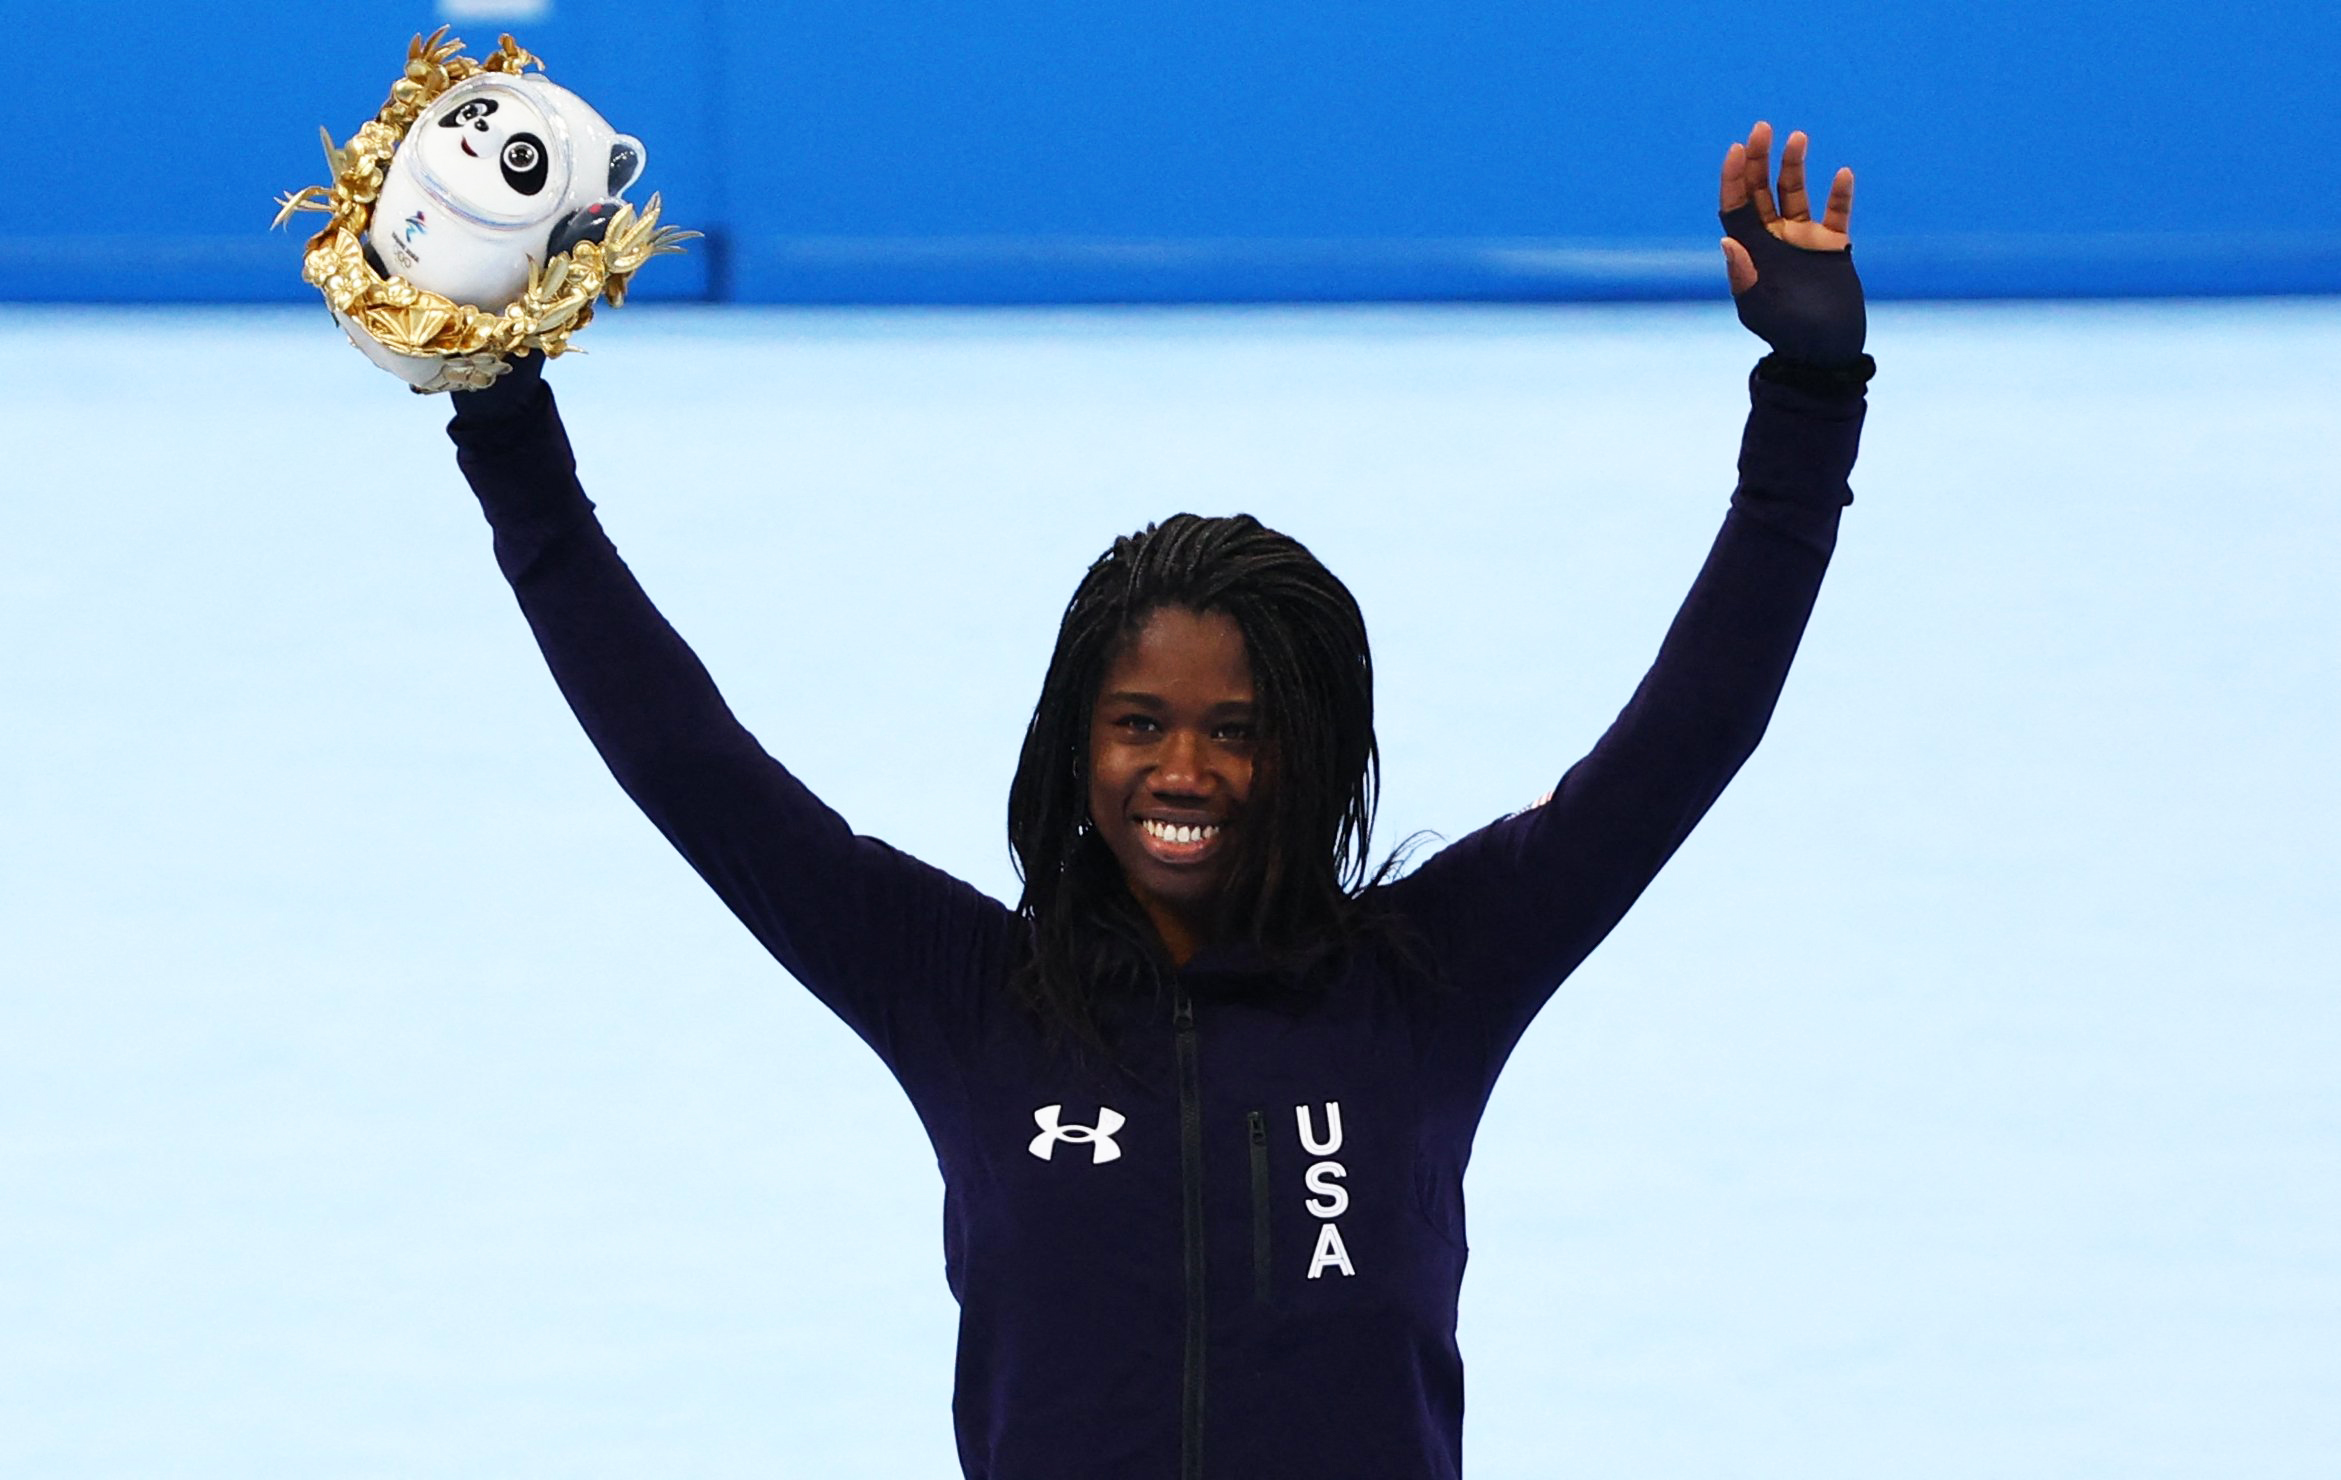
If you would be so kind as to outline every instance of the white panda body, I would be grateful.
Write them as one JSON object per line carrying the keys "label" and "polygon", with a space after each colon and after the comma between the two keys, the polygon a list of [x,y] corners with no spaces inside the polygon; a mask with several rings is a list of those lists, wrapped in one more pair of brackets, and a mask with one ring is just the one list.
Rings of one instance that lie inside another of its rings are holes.
{"label": "white panda body", "polygon": [[458,303],[499,310],[524,292],[532,269],[544,263],[552,230],[577,210],[615,197],[640,174],[645,154],[638,139],[617,133],[585,100],[536,73],[515,75],[478,75],[452,87],[423,112],[401,142],[384,177],[366,238],[382,270]]}

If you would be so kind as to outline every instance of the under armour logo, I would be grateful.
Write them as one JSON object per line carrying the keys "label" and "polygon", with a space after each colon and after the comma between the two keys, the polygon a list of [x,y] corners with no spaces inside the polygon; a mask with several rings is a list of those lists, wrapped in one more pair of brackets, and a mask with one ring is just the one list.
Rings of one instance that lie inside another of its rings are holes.
{"label": "under armour logo", "polygon": [[1029,1144],[1029,1153],[1045,1161],[1052,1159],[1053,1147],[1060,1141],[1091,1145],[1094,1165],[1117,1160],[1122,1153],[1112,1136],[1126,1124],[1126,1117],[1112,1109],[1100,1106],[1098,1125],[1094,1127],[1078,1124],[1061,1126],[1058,1121],[1063,1108],[1062,1104],[1051,1104],[1034,1110],[1034,1119],[1041,1132]]}

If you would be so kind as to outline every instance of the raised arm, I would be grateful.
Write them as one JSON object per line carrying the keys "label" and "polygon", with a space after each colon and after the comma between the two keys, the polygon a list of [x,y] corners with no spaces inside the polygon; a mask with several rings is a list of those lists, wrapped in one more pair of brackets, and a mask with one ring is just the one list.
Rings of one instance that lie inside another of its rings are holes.
{"label": "raised arm", "polygon": [[1740,449],[1739,480],[1720,533],[1644,680],[1591,752],[1569,770],[1546,802],[1462,839],[1390,890],[1392,901],[1421,930],[1466,1013],[1482,1030],[1461,1040],[1491,1078],[1538,1007],[1623,916],[1754,749],[1774,710],[1830,557],[1856,451],[1871,363],[1863,352],[1864,312],[1847,236],[1852,190],[1850,170],[1837,176],[1823,223],[1811,222],[1804,190],[1805,138],[1792,134],[1784,151],[1777,206],[1768,179],[1769,126],[1761,124],[1726,156],[1721,198],[1727,268],[1741,319],[1774,349],[1750,377],[1751,408]]}
{"label": "raised arm", "polygon": [[459,395],[450,435],[494,533],[495,553],[562,693],[619,784],[776,958],[844,1018],[902,1074],[906,1057],[941,1049],[954,1020],[978,1009],[980,983],[993,979],[1013,921],[1004,908],[974,889],[851,829],[764,749],[734,717],[701,663],[653,606],[606,537],[576,476],[573,456],[539,360],[530,356],[488,391]]}

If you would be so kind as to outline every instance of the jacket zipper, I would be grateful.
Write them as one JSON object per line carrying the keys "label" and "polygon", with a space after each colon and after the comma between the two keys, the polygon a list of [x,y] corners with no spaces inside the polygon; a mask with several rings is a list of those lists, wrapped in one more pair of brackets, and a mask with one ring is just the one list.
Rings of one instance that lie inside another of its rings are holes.
{"label": "jacket zipper", "polygon": [[1270,1299],[1271,1243],[1270,1191],[1267,1130],[1263,1111],[1248,1111],[1253,1222],[1252,1231],[1255,1301],[1264,1306]]}
{"label": "jacket zipper", "polygon": [[1191,1001],[1182,983],[1176,988],[1174,1014],[1180,1101],[1185,1301],[1185,1340],[1182,1393],[1181,1480],[1203,1480],[1202,1455],[1206,1308],[1201,1106],[1196,1032]]}

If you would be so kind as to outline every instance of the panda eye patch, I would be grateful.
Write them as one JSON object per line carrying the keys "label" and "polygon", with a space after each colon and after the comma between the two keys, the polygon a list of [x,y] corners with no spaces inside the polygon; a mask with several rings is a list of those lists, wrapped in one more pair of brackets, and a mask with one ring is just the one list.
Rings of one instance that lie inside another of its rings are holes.
{"label": "panda eye patch", "polygon": [[497,102],[491,99],[473,99],[440,119],[439,126],[449,128],[458,128],[468,124],[483,128],[487,117],[497,111]]}
{"label": "panda eye patch", "polygon": [[535,135],[523,133],[514,136],[506,142],[500,158],[503,175],[508,185],[520,195],[535,195],[541,191],[547,181],[548,163],[541,141]]}

